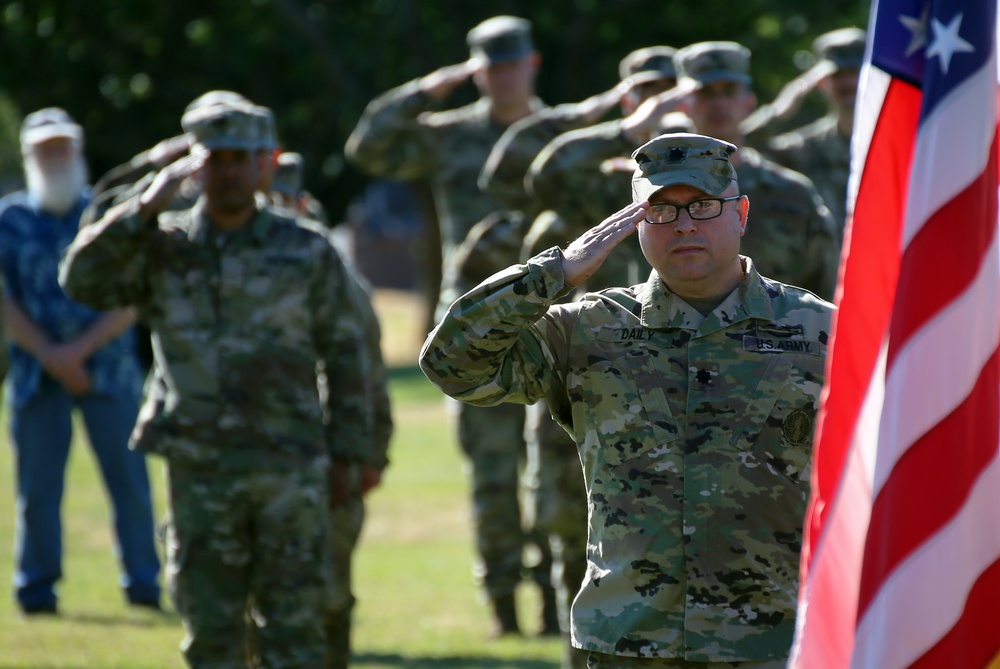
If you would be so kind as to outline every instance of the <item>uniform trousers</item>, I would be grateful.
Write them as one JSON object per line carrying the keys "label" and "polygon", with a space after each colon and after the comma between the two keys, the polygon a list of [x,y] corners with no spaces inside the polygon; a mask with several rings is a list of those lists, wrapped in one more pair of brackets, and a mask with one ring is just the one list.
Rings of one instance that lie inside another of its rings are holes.
{"label": "uniform trousers", "polygon": [[474,529],[479,560],[475,570],[477,579],[492,599],[512,594],[525,574],[523,554],[526,543],[537,545],[541,556],[537,563],[528,567],[531,578],[545,588],[551,587],[551,557],[547,539],[532,528],[524,529],[520,500],[520,472],[526,458],[526,448],[524,439],[525,409],[523,405],[505,404],[493,407],[479,407],[457,402],[458,441],[469,460],[471,470]]}
{"label": "uniform trousers", "polygon": [[352,587],[352,558],[362,529],[365,512],[364,502],[361,494],[359,477],[352,475],[350,496],[343,504],[331,510],[332,532],[331,592],[326,614],[327,654],[326,669],[346,669],[349,665],[352,612],[356,602]]}
{"label": "uniform trousers", "polygon": [[525,478],[528,482],[527,504],[537,530],[548,535],[552,556],[552,579],[558,597],[560,625],[565,641],[562,669],[586,669],[586,652],[573,648],[569,642],[569,609],[584,580],[587,568],[587,493],[577,446],[572,438],[551,416],[546,402],[541,401],[527,408],[526,435],[528,462]]}
{"label": "uniform trousers", "polygon": [[[330,535],[327,472],[307,467],[285,470],[272,467],[236,472],[168,465],[171,523],[168,535],[168,571],[171,594],[184,623],[186,635],[181,647],[188,665],[196,669],[233,669],[250,666],[278,669],[317,669],[323,666],[326,649],[324,616],[329,597]],[[248,623],[245,614],[248,604],[252,604],[250,622],[254,626],[252,650],[256,657],[247,658]]]}

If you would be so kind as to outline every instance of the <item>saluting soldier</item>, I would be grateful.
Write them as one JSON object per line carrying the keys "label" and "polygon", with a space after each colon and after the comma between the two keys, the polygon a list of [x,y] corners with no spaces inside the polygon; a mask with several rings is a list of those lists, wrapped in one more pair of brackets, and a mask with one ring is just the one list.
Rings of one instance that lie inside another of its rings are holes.
{"label": "saluting soldier", "polygon": [[[342,484],[350,463],[367,459],[373,431],[367,360],[358,296],[325,229],[305,220],[289,218],[262,206],[256,195],[260,182],[261,117],[245,104],[220,103],[192,109],[182,117],[182,126],[193,141],[190,153],[165,167],[147,184],[76,236],[61,267],[60,281],[69,295],[96,308],[133,305],[152,331],[156,376],[131,438],[134,448],[166,458],[171,522],[167,539],[171,592],[187,633],[181,648],[190,667],[248,666],[246,609],[251,605],[254,646],[261,665],[315,667],[323,665],[327,651],[323,621],[330,597],[330,504],[346,492]],[[166,211],[180,183],[198,171],[204,192],[193,207],[179,212]]]}
{"label": "saluting soldier", "polygon": [[[793,637],[803,516],[808,495],[812,431],[822,385],[832,306],[805,290],[765,278],[740,250],[750,208],[731,161],[737,147],[727,142],[694,134],[668,134],[656,138],[636,150],[631,203],[562,250],[556,246],[493,276],[459,299],[425,341],[419,362],[427,377],[453,398],[473,404],[548,402],[553,414],[574,438],[583,463],[589,504],[588,570],[571,612],[572,644],[588,652],[589,669],[784,668]],[[653,269],[646,283],[594,292],[578,301],[560,304],[560,298],[590,277],[613,248],[637,232],[642,251]]]}
{"label": "saluting soldier", "polygon": [[[533,46],[530,21],[513,16],[497,16],[480,23],[466,34],[471,58],[461,64],[446,66],[379,95],[369,103],[346,145],[346,157],[373,176],[406,180],[429,179],[441,228],[443,275],[438,307],[440,312],[472,285],[492,273],[492,267],[457,266],[455,253],[474,225],[503,209],[505,205],[479,190],[477,179],[494,144],[510,125],[544,106],[535,95],[535,80],[541,59]],[[519,468],[525,458],[524,411],[520,406],[476,407],[456,406],[457,437],[471,468],[474,527],[479,557],[475,572],[493,606],[493,635],[520,633],[515,604],[515,590],[522,579],[525,536],[519,499]],[[544,559],[528,568],[542,591],[543,610],[542,633],[559,634],[555,595],[549,572],[551,561],[546,543],[535,536],[530,540],[539,545]],[[471,78],[482,96],[475,102],[456,109],[434,112],[430,108]]]}
{"label": "saluting soldier", "polygon": [[817,58],[816,68],[824,73],[816,85],[828,101],[830,109],[828,114],[807,125],[772,138],[768,143],[767,152],[778,163],[804,174],[812,180],[830,209],[839,231],[843,235],[846,219],[847,186],[850,173],[850,149],[859,74],[863,62],[866,36],[864,31],[856,28],[844,28],[823,34],[814,41],[813,48]]}

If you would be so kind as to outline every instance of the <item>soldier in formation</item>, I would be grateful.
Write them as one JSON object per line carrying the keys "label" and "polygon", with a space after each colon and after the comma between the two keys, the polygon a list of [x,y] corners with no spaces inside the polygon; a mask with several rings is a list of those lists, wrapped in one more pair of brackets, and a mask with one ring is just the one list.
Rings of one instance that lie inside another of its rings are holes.
{"label": "soldier in formation", "polygon": [[[588,652],[588,668],[610,669],[736,666],[775,669],[785,665],[793,634],[803,514],[808,491],[811,436],[822,383],[832,306],[809,292],[763,277],[739,248],[748,223],[749,199],[742,194],[731,159],[737,147],[721,140],[693,134],[667,134],[636,149],[631,203],[562,250],[556,247],[494,275],[455,302],[425,343],[419,361],[427,377],[452,397],[471,404],[530,403],[543,399],[577,444],[586,478],[590,512],[586,579],[571,608],[572,645]],[[558,304],[560,297],[589,278],[615,246],[638,231],[640,246],[653,269],[645,284],[597,291],[578,301]]]}

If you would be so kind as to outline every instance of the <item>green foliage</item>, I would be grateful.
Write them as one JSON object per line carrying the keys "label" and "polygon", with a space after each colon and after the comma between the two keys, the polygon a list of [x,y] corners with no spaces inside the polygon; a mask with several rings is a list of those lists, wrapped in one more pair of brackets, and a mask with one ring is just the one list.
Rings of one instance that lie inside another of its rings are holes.
{"label": "green foliage", "polygon": [[[738,40],[753,50],[756,88],[762,102],[771,99],[783,83],[796,74],[813,37],[829,29],[867,23],[868,3],[861,0],[835,0],[808,4],[797,0],[693,1],[685,0],[503,0],[483,4],[448,0],[175,0],[157,3],[144,0],[87,0],[85,6],[71,0],[0,0],[0,61],[19,66],[0,68],[0,88],[14,101],[22,114],[47,105],[64,106],[84,124],[88,134],[88,157],[97,175],[166,137],[179,133],[179,118],[184,106],[202,92],[215,88],[233,89],[275,110],[283,145],[304,154],[309,171],[306,185],[327,207],[334,222],[341,219],[345,207],[365,180],[342,161],[342,145],[367,102],[379,92],[467,56],[464,37],[469,27],[493,14],[508,13],[531,18],[544,63],[539,83],[540,95],[550,103],[578,100],[614,84],[619,59],[634,48],[656,44],[680,45],[708,39]],[[453,97],[456,103],[471,99],[475,92],[467,85]]]}

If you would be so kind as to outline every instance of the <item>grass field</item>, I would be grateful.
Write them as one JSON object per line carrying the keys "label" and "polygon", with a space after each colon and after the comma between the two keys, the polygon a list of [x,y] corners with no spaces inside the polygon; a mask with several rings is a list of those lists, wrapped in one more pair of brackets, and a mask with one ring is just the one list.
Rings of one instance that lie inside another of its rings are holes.
{"label": "grass field", "polygon": [[[367,669],[440,667],[454,669],[553,669],[558,667],[559,641],[530,637],[487,642],[488,613],[471,578],[473,543],[470,535],[467,487],[461,458],[450,431],[442,398],[413,365],[422,334],[420,311],[406,293],[379,292],[375,300],[383,325],[383,346],[392,369],[391,388],[396,429],[391,452],[392,463],[380,487],[369,498],[368,517],[355,562],[355,666]],[[123,605],[112,546],[105,495],[84,438],[74,443],[63,506],[65,562],[58,617],[22,620],[9,596],[0,597],[0,669],[179,669],[185,666],[177,647],[183,635],[179,618],[168,606],[164,614],[133,610]],[[5,419],[0,432],[0,479],[7,489],[0,496],[0,578],[9,583],[12,567],[14,480]],[[524,626],[531,630],[538,619],[536,593],[526,583],[519,601]],[[160,459],[148,460],[159,520],[163,514],[163,473]]]}

